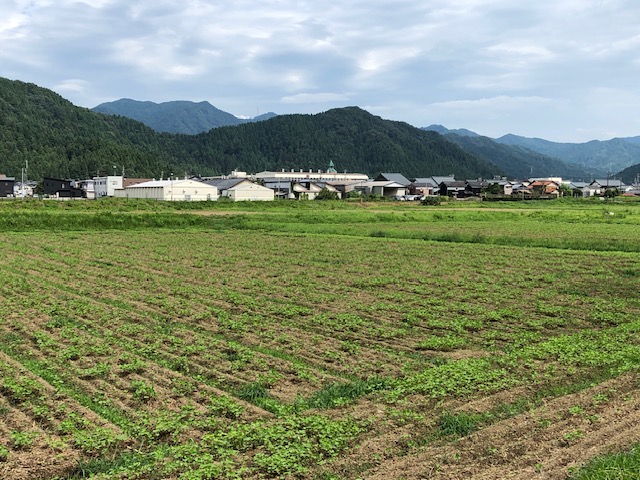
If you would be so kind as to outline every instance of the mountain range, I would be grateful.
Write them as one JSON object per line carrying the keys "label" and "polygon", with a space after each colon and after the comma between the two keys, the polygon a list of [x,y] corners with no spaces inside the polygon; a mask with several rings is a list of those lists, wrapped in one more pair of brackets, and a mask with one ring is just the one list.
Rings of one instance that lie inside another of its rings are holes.
{"label": "mountain range", "polygon": [[[549,158],[558,159],[566,164],[580,167],[591,179],[597,176],[605,177],[616,173],[640,163],[640,136],[613,139],[605,141],[594,140],[584,143],[560,143],[538,138],[529,138],[512,134],[508,134],[501,137],[490,140],[503,145],[520,148],[543,155],[544,162],[548,162]],[[470,148],[476,143],[468,138],[476,139],[489,137],[480,137],[477,133],[464,129],[450,130],[440,125],[432,125],[424,128],[436,131],[446,136],[457,143],[468,143]],[[466,137],[465,141],[451,136]],[[575,174],[565,173],[566,176],[575,176]]]}
{"label": "mountain range", "polygon": [[100,113],[124,116],[141,122],[157,131],[162,132],[189,134],[198,134],[218,127],[239,125],[245,123],[267,120],[277,115],[271,112],[248,119],[240,118],[216,108],[208,102],[173,101],[160,103],[156,103],[148,101],[138,101],[130,99],[122,99],[112,102],[102,103],[91,110]]}
{"label": "mountain range", "polygon": [[481,136],[474,132],[465,129],[449,130],[440,125],[433,125],[422,128],[426,130],[437,131],[448,140],[458,145],[466,151],[493,163],[502,169],[511,178],[525,178],[554,176],[586,181],[591,176],[584,168],[518,145],[506,145],[488,137]]}
{"label": "mountain range", "polygon": [[[230,173],[235,168],[253,173],[264,170],[297,169],[325,169],[332,160],[339,170],[360,172],[375,176],[381,171],[400,172],[409,177],[453,174],[464,179],[502,175],[520,178],[532,176],[559,176],[588,179],[589,171],[561,159],[534,151],[532,146],[508,145],[505,139],[490,139],[465,129],[450,131],[440,125],[419,129],[403,122],[385,120],[357,107],[338,108],[314,115],[276,115],[271,113],[248,121],[219,110],[206,102],[171,102],[156,104],[125,99],[101,106],[121,107],[115,115],[77,107],[54,92],[32,84],[0,78],[0,172],[17,177],[28,161],[30,179],[52,176],[64,178],[83,178],[124,170],[127,176],[159,177],[163,175],[188,173],[206,175]],[[628,153],[625,175],[635,175],[635,167],[640,168],[640,156],[632,166],[636,148],[640,148],[640,137],[618,140]],[[171,123],[169,118],[182,125],[183,133],[196,126],[202,133],[186,135],[156,131]],[[144,111],[156,117],[156,129],[128,117]],[[617,165],[611,157],[605,161]],[[608,146],[616,143],[597,142]]]}
{"label": "mountain range", "polygon": [[225,174],[236,168],[250,172],[286,169],[325,169],[332,160],[338,169],[377,175],[381,171],[399,171],[408,176],[422,176],[454,174],[460,178],[473,178],[505,174],[500,168],[468,153],[435,132],[422,131],[405,123],[385,120],[356,107],[337,109],[314,115],[280,115],[265,121],[220,127],[195,135],[182,135],[157,132],[140,122],[121,116],[102,114],[76,106],[52,91],[32,84],[0,78],[0,172],[18,177],[28,161],[30,180],[50,176],[64,178],[86,178],[124,169],[127,176],[156,177],[187,173],[206,175]]}

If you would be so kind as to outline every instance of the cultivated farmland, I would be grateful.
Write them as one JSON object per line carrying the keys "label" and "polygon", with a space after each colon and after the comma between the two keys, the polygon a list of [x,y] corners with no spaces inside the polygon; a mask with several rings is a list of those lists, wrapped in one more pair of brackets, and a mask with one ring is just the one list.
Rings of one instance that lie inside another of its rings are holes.
{"label": "cultivated farmland", "polygon": [[172,205],[125,202],[3,202],[0,206],[0,477],[8,479],[141,479],[296,478],[323,479],[578,478],[582,464],[611,452],[637,452],[640,430],[640,203],[545,203],[467,208],[309,202],[266,205]]}

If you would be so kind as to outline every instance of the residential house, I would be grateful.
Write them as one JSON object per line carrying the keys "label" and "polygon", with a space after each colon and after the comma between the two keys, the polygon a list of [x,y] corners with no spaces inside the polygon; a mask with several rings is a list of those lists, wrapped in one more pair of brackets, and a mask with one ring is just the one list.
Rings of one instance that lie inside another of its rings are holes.
{"label": "residential house", "polygon": [[278,178],[266,178],[262,180],[264,186],[274,191],[274,199],[286,199],[295,198],[291,189],[292,183],[291,181],[276,179]]}
{"label": "residential house", "polygon": [[443,182],[452,182],[456,181],[456,180],[453,174],[452,175],[446,176],[434,176],[430,177],[432,182],[436,186],[436,190],[440,190],[440,184]]}
{"label": "residential house", "polygon": [[465,183],[466,187],[465,188],[465,196],[479,196],[485,191],[488,186],[489,188],[489,182],[481,179],[475,180],[467,180]]}
{"label": "residential house", "polygon": [[380,173],[377,177],[372,180],[376,181],[395,182],[403,186],[408,189],[412,182],[405,177],[399,173]]}
{"label": "residential house", "polygon": [[15,177],[8,177],[4,174],[0,174],[0,198],[5,197],[14,197]]}
{"label": "residential house", "polygon": [[333,187],[339,194],[339,198],[345,198],[352,192],[358,192],[358,186],[364,182],[358,181],[333,181],[329,182],[325,182],[325,185]]}
{"label": "residential house", "polygon": [[460,198],[465,198],[466,182],[462,181],[444,181],[439,184],[439,194],[442,196],[446,196]]}
{"label": "residential house", "polygon": [[591,197],[595,195],[597,189],[585,182],[579,182],[570,182],[568,185],[572,192],[572,197]]}
{"label": "residential house", "polygon": [[80,180],[71,182],[73,187],[80,189],[83,193],[82,197],[89,199],[96,199],[95,195],[94,180],[92,179],[85,180]]}
{"label": "residential house", "polygon": [[292,192],[294,196],[298,199],[303,198],[311,200],[315,199],[322,190],[325,189],[337,193],[340,198],[340,192],[334,187],[325,182],[300,181],[298,182],[292,182]]}
{"label": "residential house", "polygon": [[49,177],[43,177],[43,193],[48,196],[59,198],[83,198],[83,191],[79,188],[77,188],[72,185],[73,181],[53,178]]}
{"label": "residential house", "polygon": [[560,197],[560,183],[556,181],[552,180],[534,180],[529,186],[535,195],[542,197]]}
{"label": "residential house", "polygon": [[356,186],[356,190],[361,190],[364,194],[369,195],[382,196],[380,197],[391,198],[398,197],[407,195],[408,191],[408,184],[403,184],[398,182],[382,180],[377,181],[372,181],[360,183]]}
{"label": "residential house", "polygon": [[506,179],[506,177],[499,177],[487,181],[488,185],[486,188],[490,190],[492,193],[503,196],[510,196],[514,193],[513,190],[513,184]]}
{"label": "residential house", "polygon": [[620,193],[624,193],[629,187],[620,180],[612,179],[595,179],[588,185],[595,190],[595,195],[605,195],[606,191],[609,190],[617,189]]}
{"label": "residential house", "polygon": [[432,178],[428,177],[429,178],[418,178],[414,179],[411,183],[409,187],[410,194],[415,195],[428,196],[435,195],[439,192],[439,187],[437,183]]}

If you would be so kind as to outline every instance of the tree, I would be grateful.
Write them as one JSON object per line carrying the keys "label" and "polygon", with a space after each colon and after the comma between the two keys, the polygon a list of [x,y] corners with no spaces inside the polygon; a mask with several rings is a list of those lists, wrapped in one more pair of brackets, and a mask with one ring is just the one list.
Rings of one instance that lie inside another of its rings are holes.
{"label": "tree", "polygon": [[338,200],[339,198],[338,193],[335,191],[330,190],[325,187],[320,191],[316,197],[316,200]]}

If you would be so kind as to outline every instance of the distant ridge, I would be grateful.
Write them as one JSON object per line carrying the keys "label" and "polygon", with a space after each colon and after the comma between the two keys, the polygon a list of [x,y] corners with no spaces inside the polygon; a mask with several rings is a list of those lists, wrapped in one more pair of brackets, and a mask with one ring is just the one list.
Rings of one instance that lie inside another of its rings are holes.
{"label": "distant ridge", "polygon": [[537,138],[530,138],[509,134],[496,139],[497,142],[507,145],[523,147],[548,156],[558,158],[566,162],[579,165],[588,171],[599,175],[618,172],[632,165],[640,163],[640,137],[616,138],[605,141],[594,140],[584,143],[559,143]]}
{"label": "distant ridge", "polygon": [[467,129],[449,129],[441,125],[434,124],[427,127],[423,127],[420,129],[430,131],[435,131],[443,135],[451,133],[456,135],[473,137],[481,137],[477,133]]}
{"label": "distant ridge", "polygon": [[422,129],[436,131],[442,135],[448,140],[455,143],[468,152],[495,164],[503,170],[509,177],[522,179],[531,177],[552,176],[558,176],[575,179],[587,179],[590,174],[586,169],[520,146],[502,144],[493,139],[478,134],[466,129],[459,129],[451,130],[441,125],[432,125]]}
{"label": "distant ridge", "polygon": [[267,120],[277,115],[273,112],[269,112],[250,119],[239,118],[215,107],[206,101],[199,102],[183,101],[173,101],[158,103],[128,99],[122,99],[101,104],[91,109],[95,112],[111,115],[118,115],[139,121],[159,132],[176,133],[193,135],[208,131],[213,128],[238,125],[250,122]]}

